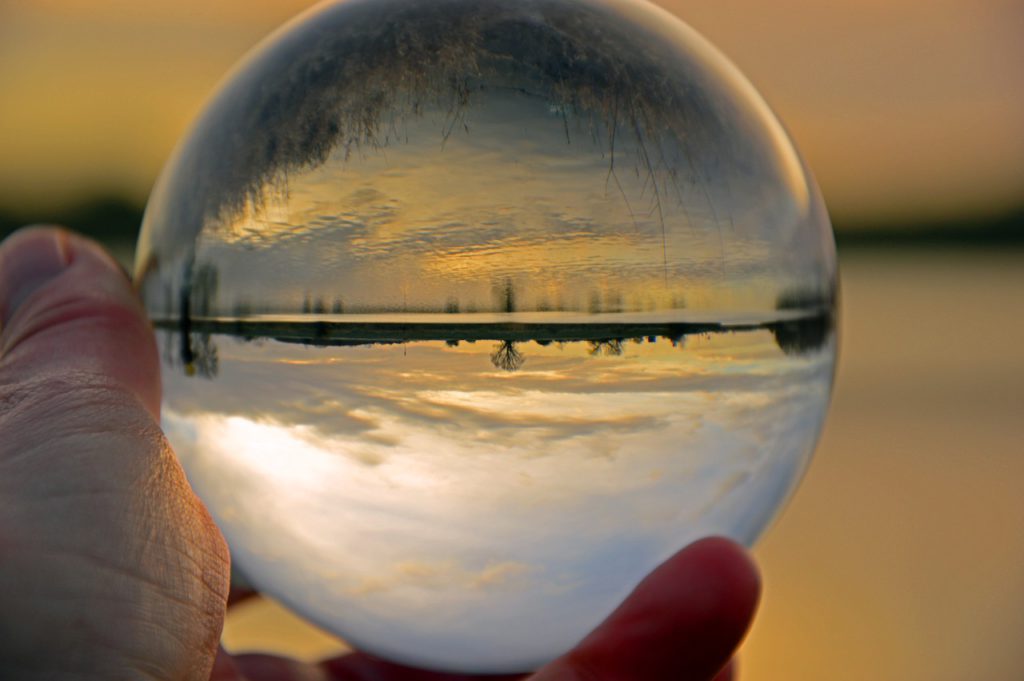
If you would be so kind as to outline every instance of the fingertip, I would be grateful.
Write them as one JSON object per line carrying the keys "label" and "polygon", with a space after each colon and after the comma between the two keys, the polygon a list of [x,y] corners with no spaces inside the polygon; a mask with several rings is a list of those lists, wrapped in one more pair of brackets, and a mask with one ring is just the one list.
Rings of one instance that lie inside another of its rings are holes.
{"label": "fingertip", "polygon": [[741,638],[749,625],[760,598],[761,583],[759,571],[747,551],[735,542],[723,537],[711,537],[697,541],[678,552],[658,567],[640,583],[622,606],[610,617],[608,621],[637,619],[657,623],[661,626],[687,627],[692,623],[701,622],[702,633],[715,634],[721,639]]}
{"label": "fingertip", "polygon": [[701,622],[701,634],[712,651],[718,646],[724,655],[722,662],[715,665],[717,669],[728,660],[745,636],[751,624],[761,597],[761,577],[755,562],[745,548],[732,540],[722,537],[710,537],[696,542],[679,552],[652,574],[645,585],[654,598],[658,595],[675,599],[680,606],[680,614],[690,622]]}
{"label": "fingertip", "polygon": [[760,573],[752,557],[744,547],[725,537],[710,537],[695,542],[669,560],[663,567],[671,568],[685,560],[691,567],[699,567],[709,580],[715,580],[722,589],[716,596],[722,600],[721,612],[733,614],[740,622],[748,622],[752,617],[760,598],[762,584]]}
{"label": "fingertip", "polygon": [[676,554],[656,569],[640,583],[626,601],[575,649],[543,672],[540,678],[561,679],[587,678],[593,680],[626,678],[707,681],[724,669],[749,628],[760,594],[760,578],[754,563],[744,549],[728,539],[710,538],[696,542]]}

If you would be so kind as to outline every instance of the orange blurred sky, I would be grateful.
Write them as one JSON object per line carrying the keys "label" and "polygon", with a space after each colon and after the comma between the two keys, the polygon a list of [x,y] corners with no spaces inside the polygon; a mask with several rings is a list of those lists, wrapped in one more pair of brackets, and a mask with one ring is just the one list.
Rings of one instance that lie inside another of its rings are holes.
{"label": "orange blurred sky", "polygon": [[[814,168],[833,214],[847,221],[870,222],[995,214],[1024,202],[1024,13],[1020,0],[841,0],[825,3],[808,0],[659,0],[661,4],[703,32],[741,67],[777,110]],[[0,0],[0,206],[57,206],[102,193],[143,200],[168,154],[219,79],[242,54],[283,21],[313,3],[308,0],[178,0]]]}

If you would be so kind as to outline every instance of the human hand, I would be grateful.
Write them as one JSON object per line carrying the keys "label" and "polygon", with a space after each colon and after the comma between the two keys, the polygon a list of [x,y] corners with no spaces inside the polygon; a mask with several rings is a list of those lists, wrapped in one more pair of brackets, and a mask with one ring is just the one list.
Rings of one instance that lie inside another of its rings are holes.
{"label": "human hand", "polygon": [[[266,656],[230,657],[217,649],[228,597],[229,559],[223,538],[194,494],[158,426],[160,398],[159,368],[153,335],[128,280],[110,257],[93,243],[60,230],[37,229],[18,232],[0,247],[0,669],[11,679],[287,681],[309,680],[437,681],[456,678],[404,668],[358,653],[313,666]],[[760,589],[756,570],[740,548],[721,538],[695,543],[666,562],[641,583],[627,601],[574,650],[536,673],[535,681],[646,679],[703,680],[731,678],[728,662],[750,623]]]}

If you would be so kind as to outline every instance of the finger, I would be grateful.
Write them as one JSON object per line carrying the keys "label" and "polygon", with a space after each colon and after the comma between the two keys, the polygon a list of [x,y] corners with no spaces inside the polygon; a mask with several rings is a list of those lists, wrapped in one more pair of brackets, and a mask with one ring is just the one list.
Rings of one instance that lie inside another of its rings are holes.
{"label": "finger", "polygon": [[259,654],[251,654],[231,656],[221,647],[218,652],[209,681],[332,681],[327,671],[323,668],[275,656]]}
{"label": "finger", "polygon": [[725,667],[748,629],[759,596],[760,584],[756,569],[742,548],[725,539],[713,538],[697,542],[674,556],[648,576],[622,605],[572,652],[547,666],[534,677],[534,681],[549,681],[641,679],[645,681],[710,681]]}
{"label": "finger", "polygon": [[217,654],[209,677],[209,681],[248,681],[242,674],[235,661],[222,647],[218,647]]}
{"label": "finger", "polygon": [[356,652],[322,663],[322,668],[328,672],[328,677],[333,681],[513,681],[524,678],[524,675],[505,675],[469,676],[441,673],[412,668],[379,659],[364,653]]}
{"label": "finger", "polygon": [[35,227],[22,230],[9,237],[0,248],[0,381],[9,382],[52,375],[83,373],[98,375],[114,380],[134,395],[154,417],[159,417],[160,379],[157,351],[152,331],[130,282],[115,261],[93,242],[60,229]]}
{"label": "finger", "polygon": [[326,669],[319,665],[311,665],[288,659],[267,655],[241,655],[234,658],[234,662],[246,681],[333,681]]}
{"label": "finger", "polygon": [[737,665],[734,659],[732,660],[720,671],[718,675],[714,677],[714,681],[734,681],[736,677],[736,671]]}

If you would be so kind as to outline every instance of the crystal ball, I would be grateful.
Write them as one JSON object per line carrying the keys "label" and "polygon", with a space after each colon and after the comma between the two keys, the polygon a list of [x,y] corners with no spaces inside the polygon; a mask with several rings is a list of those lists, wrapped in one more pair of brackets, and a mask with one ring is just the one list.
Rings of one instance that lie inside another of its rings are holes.
{"label": "crystal ball", "polygon": [[752,544],[790,494],[810,458],[825,415],[833,376],[836,264],[831,227],[816,185],[784,129],[745,77],[697,33],[661,9],[637,0],[353,0],[317,6],[266,40],[228,76],[169,163],[150,199],[138,248],[136,274],[165,362],[163,424],[191,482],[225,534],[237,565],[254,585],[360,649],[410,665],[465,672],[515,672],[533,669],[569,649],[605,617],[651,569],[690,541],[714,533]]}

